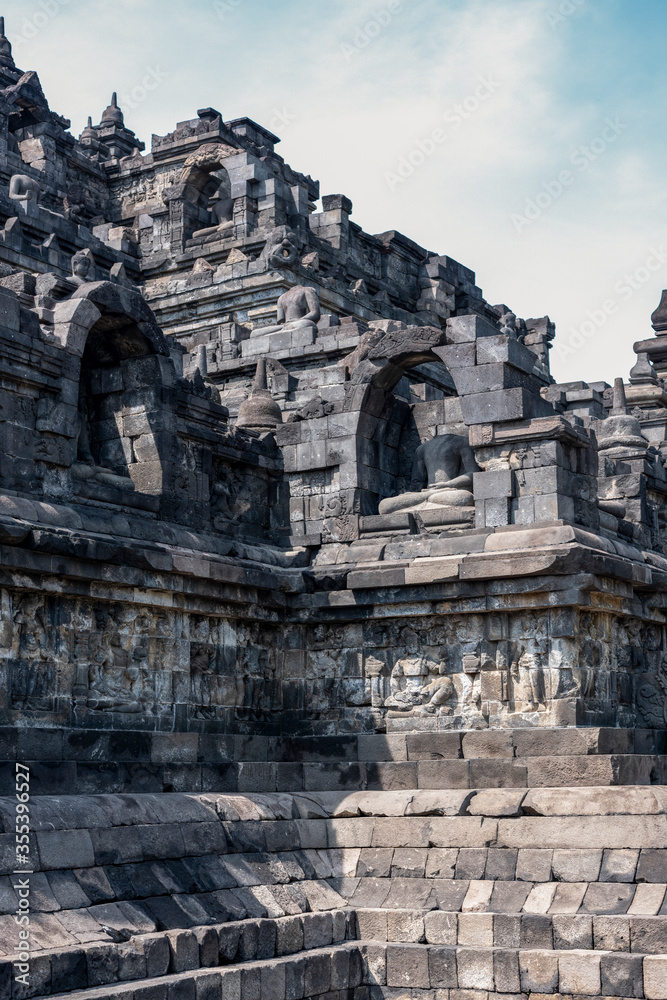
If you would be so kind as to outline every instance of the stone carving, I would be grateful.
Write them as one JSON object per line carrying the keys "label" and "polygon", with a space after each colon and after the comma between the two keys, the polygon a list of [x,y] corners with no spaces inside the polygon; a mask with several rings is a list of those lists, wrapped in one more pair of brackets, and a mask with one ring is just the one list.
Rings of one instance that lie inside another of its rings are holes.
{"label": "stone carving", "polygon": [[648,440],[643,436],[641,425],[636,416],[632,416],[627,413],[627,407],[624,383],[622,378],[616,378],[612,396],[612,407],[609,417],[599,423],[598,438],[598,448],[606,459],[644,457],[648,446]]}
{"label": "stone carving", "polygon": [[87,248],[74,254],[71,260],[71,264],[72,274],[69,280],[78,287],[90,281],[94,281],[94,270],[95,264],[92,252]]}
{"label": "stone carving", "polygon": [[273,707],[274,695],[273,689],[274,669],[267,649],[252,645],[243,650],[236,683],[236,718],[250,722],[265,720],[270,714]]}
{"label": "stone carving", "polygon": [[291,267],[300,260],[301,248],[301,240],[295,232],[285,227],[280,227],[271,234],[263,251],[262,255],[268,267],[278,268]]}
{"label": "stone carving", "polygon": [[389,678],[390,692],[384,703],[385,708],[390,710],[389,714],[409,715],[413,716],[452,713],[446,704],[454,693],[454,686],[447,672],[445,660],[436,661],[431,657],[420,652],[420,643],[418,635],[412,629],[406,629],[403,636],[405,647],[405,654],[396,661]]}
{"label": "stone carving", "polygon": [[41,188],[38,181],[27,175],[23,174],[16,174],[11,177],[9,187],[9,198],[19,203],[26,213],[32,208],[36,208],[39,203],[41,195]]}
{"label": "stone carving", "polygon": [[419,446],[415,454],[410,492],[382,500],[379,505],[380,515],[406,511],[418,511],[443,508],[443,514],[448,509],[474,509],[474,500],[472,492],[472,475],[478,468],[464,425],[453,425],[449,433],[437,436]]}
{"label": "stone carving", "polygon": [[334,404],[324,400],[320,397],[315,397],[297,410],[292,412],[287,419],[287,423],[292,423],[307,420],[321,418],[333,412],[334,408]]}
{"label": "stone carving", "polygon": [[228,183],[222,182],[220,186],[211,199],[212,203],[211,211],[216,219],[218,231],[223,232],[233,231],[234,225],[234,200],[229,192]]}
{"label": "stone carving", "polygon": [[281,331],[308,330],[316,335],[317,329],[317,323],[321,316],[318,293],[316,289],[301,285],[295,285],[279,297],[277,305],[277,325],[265,327],[259,327],[253,330],[251,336],[258,336]]}
{"label": "stone carving", "polygon": [[142,711],[142,672],[141,665],[147,653],[145,642],[139,645],[131,652],[124,648],[117,630],[117,624],[113,617],[105,612],[99,612],[96,617],[97,631],[93,636],[93,642],[90,656],[88,708],[92,710],[136,714]]}
{"label": "stone carving", "polygon": [[18,628],[17,661],[12,672],[11,695],[12,705],[16,710],[35,711],[47,711],[52,708],[55,691],[56,665],[49,640],[49,626],[46,611],[41,597],[29,595],[17,600],[13,616],[13,622]]}
{"label": "stone carving", "polygon": [[511,674],[514,692],[514,699],[516,710],[530,712],[546,710],[545,702],[546,697],[543,668],[540,655],[534,650],[523,648],[517,660],[511,664]]}
{"label": "stone carving", "polygon": [[641,675],[638,682],[636,697],[636,703],[640,718],[646,728],[651,728],[661,730],[667,727],[667,654],[662,654],[658,667],[654,673]]}
{"label": "stone carving", "polygon": [[279,405],[274,399],[268,388],[267,375],[267,363],[265,358],[261,358],[258,362],[254,381],[249,395],[240,406],[237,421],[237,428],[250,428],[261,431],[272,431],[282,422],[282,413]]}

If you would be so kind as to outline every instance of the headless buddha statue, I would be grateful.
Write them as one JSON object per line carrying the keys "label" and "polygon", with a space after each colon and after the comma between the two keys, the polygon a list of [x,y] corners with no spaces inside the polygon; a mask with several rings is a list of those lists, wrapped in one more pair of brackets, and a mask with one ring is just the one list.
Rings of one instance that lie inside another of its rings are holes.
{"label": "headless buddha statue", "polygon": [[315,334],[321,314],[317,290],[306,286],[295,285],[279,297],[277,304],[277,325],[265,326],[254,329],[251,336],[263,336],[270,333],[300,329],[311,329]]}
{"label": "headless buddha statue", "polygon": [[411,490],[398,496],[381,500],[379,507],[380,514],[429,509],[440,507],[471,507],[475,504],[472,489],[472,474],[479,471],[464,424],[452,425],[450,433],[439,435],[420,445],[416,450],[412,473]]}

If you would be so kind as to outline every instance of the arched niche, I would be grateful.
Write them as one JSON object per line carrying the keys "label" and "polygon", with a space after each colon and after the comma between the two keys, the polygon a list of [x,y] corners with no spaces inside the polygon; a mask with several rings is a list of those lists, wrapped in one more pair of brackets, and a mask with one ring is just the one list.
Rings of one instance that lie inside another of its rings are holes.
{"label": "arched niche", "polygon": [[220,238],[235,235],[234,216],[234,199],[232,195],[232,182],[224,161],[229,157],[238,154],[239,150],[225,144],[208,143],[201,147],[187,159],[175,184],[164,192],[164,201],[169,205],[172,240],[180,241],[183,246],[191,239],[219,234]]}
{"label": "arched niche", "polygon": [[[460,400],[453,375],[445,360],[447,348],[445,330],[433,327],[403,327],[393,330],[372,330],[362,338],[358,347],[346,362],[350,383],[346,388],[346,409],[357,412],[357,465],[355,480],[362,493],[362,507],[365,512],[376,513],[378,500],[405,492],[410,488],[416,449],[429,439],[448,432],[444,428],[460,426],[463,420]],[[442,386],[442,391],[431,399],[421,399],[411,394],[408,382],[420,382],[428,378]]]}
{"label": "arched niche", "polygon": [[109,499],[119,499],[108,494],[109,489],[121,494],[135,491],[157,495],[164,489],[164,471],[172,441],[169,412],[165,405],[164,390],[174,384],[176,376],[166,339],[160,330],[151,311],[139,293],[107,282],[83,284],[71,299],[57,305],[54,329],[64,346],[79,359],[76,386],[71,399],[75,403],[78,429],[72,472],[74,491],[93,497],[98,494]]}

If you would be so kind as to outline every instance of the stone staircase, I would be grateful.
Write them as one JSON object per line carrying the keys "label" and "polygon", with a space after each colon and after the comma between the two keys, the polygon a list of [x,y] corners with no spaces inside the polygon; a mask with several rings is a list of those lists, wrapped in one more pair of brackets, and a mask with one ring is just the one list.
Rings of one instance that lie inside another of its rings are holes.
{"label": "stone staircase", "polygon": [[[271,790],[38,796],[32,800],[31,987],[13,982],[16,900],[10,875],[0,876],[0,997],[15,998],[70,995],[79,1000],[233,1000],[405,1000],[486,1000],[494,996],[667,997],[667,789],[664,785],[664,733],[611,730],[515,731],[364,736],[324,740],[264,741],[267,751],[293,760],[236,761],[238,777],[253,763],[253,782]],[[13,871],[14,799],[0,799],[0,872]],[[286,764],[296,787],[276,792],[277,775]]]}

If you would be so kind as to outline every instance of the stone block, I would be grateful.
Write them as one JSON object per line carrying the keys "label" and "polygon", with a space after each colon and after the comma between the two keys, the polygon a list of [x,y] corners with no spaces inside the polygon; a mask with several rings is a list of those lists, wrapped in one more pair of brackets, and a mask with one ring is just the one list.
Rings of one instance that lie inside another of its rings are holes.
{"label": "stone block", "polygon": [[497,993],[518,995],[521,991],[521,985],[518,956],[518,952],[513,950],[498,950],[493,953],[493,961],[495,989]]}
{"label": "stone block", "polygon": [[118,957],[115,946],[111,943],[89,945],[84,948],[87,968],[86,981],[88,986],[104,985],[118,979]]}
{"label": "stone block", "polygon": [[428,944],[438,944],[454,946],[458,943],[458,925],[457,914],[436,910],[425,914],[424,919],[425,937]]}
{"label": "stone block", "polygon": [[658,954],[665,951],[665,925],[663,917],[632,917],[630,923],[631,949],[635,953]]}
{"label": "stone block", "polygon": [[429,965],[428,961],[429,949],[423,946],[406,944],[388,944],[386,950],[387,962],[386,971],[388,987],[405,987],[426,989],[430,988]]}
{"label": "stone block", "polygon": [[667,886],[647,883],[637,885],[634,897],[628,911],[629,914],[633,914],[650,916],[663,912],[663,902],[666,894]]}
{"label": "stone block", "polygon": [[418,766],[418,788],[443,789],[470,788],[470,762],[463,760],[420,760]]}
{"label": "stone block", "polygon": [[447,879],[454,878],[458,852],[458,848],[442,849],[435,848],[428,851],[425,874],[427,878]]}
{"label": "stone block", "polygon": [[388,940],[388,911],[381,909],[358,909],[356,914],[358,939],[363,940],[367,940],[384,941]]}
{"label": "stone block", "polygon": [[634,882],[639,855],[639,850],[608,850],[604,853],[599,877],[600,881],[617,882]]}
{"label": "stone block", "polygon": [[146,974],[148,978],[154,978],[164,976],[167,974],[169,967],[171,952],[168,940],[163,934],[159,933],[142,935],[141,942],[146,962]]}
{"label": "stone block", "polygon": [[331,990],[348,990],[350,983],[350,952],[346,949],[336,949],[331,954],[331,980],[330,984]]}
{"label": "stone block", "polygon": [[520,849],[518,852],[516,874],[516,878],[528,882],[547,882],[551,879],[553,851],[538,849]]}
{"label": "stone block", "polygon": [[493,929],[494,917],[492,913],[460,913],[458,920],[458,945],[467,947],[492,948],[494,943],[494,933]]}
{"label": "stone block", "polygon": [[192,931],[180,930],[175,930],[166,932],[166,936],[170,950],[169,972],[177,973],[199,968],[200,953],[199,944],[196,935]]}
{"label": "stone block", "polygon": [[485,365],[504,362],[527,373],[532,373],[535,367],[536,359],[535,354],[519,341],[502,334],[480,338],[476,345],[476,359],[478,365]]}
{"label": "stone block", "polygon": [[634,886],[630,885],[607,883],[591,884],[586,892],[582,905],[582,911],[599,914],[626,914],[634,896]]}
{"label": "stone block", "polygon": [[431,990],[440,990],[455,989],[458,985],[457,955],[456,948],[430,947],[428,951],[428,965],[430,986]]}
{"label": "stone block", "polygon": [[555,914],[552,918],[553,928],[553,947],[557,950],[570,950],[574,949],[593,950],[593,917],[588,915]]}
{"label": "stone block", "polygon": [[533,951],[521,950],[519,954],[519,961],[521,985],[522,992],[555,994],[558,990],[559,979],[558,970],[558,954],[548,951]]}
{"label": "stone block", "polygon": [[427,860],[428,852],[426,848],[397,848],[394,852],[391,871],[391,877],[405,877],[422,878],[424,877]]}
{"label": "stone block", "polygon": [[493,917],[494,935],[494,945],[497,948],[510,949],[519,949],[521,942],[521,915],[517,913],[516,914],[494,913]]}
{"label": "stone block", "polygon": [[285,1000],[286,988],[286,974],[285,965],[280,963],[262,966],[260,973],[260,997],[269,1000]]}
{"label": "stone block", "polygon": [[54,952],[51,957],[51,992],[56,993],[64,993],[79,989],[84,989],[87,985],[87,973],[86,956],[83,948],[64,951]]}
{"label": "stone block", "polygon": [[36,838],[42,870],[94,867],[96,862],[90,833],[86,830],[58,831],[44,831],[36,833]]}
{"label": "stone block", "polygon": [[494,990],[494,956],[492,951],[475,948],[459,948],[456,953],[457,961],[458,983],[460,989],[475,990]]}
{"label": "stone block", "polygon": [[508,388],[492,391],[480,392],[462,397],[461,403],[465,424],[475,425],[535,418],[553,414],[553,407],[539,396],[522,388]]}
{"label": "stone block", "polygon": [[[363,981],[372,987],[373,985],[382,986],[387,985],[388,951],[386,944],[373,944],[365,943],[362,950],[362,967]],[[398,957],[394,964],[394,974],[399,977],[404,966]],[[422,950],[426,953],[426,949]]]}
{"label": "stone block", "polygon": [[498,329],[487,321],[476,315],[465,315],[447,319],[446,337],[449,344],[463,344],[473,342],[482,337],[497,337]]}
{"label": "stone block", "polygon": [[483,848],[463,848],[459,852],[456,864],[455,878],[460,879],[483,879],[485,872],[487,861],[487,850]]}
{"label": "stone block", "polygon": [[667,849],[645,849],[640,850],[639,861],[636,874],[636,882],[667,883]]}
{"label": "stone block", "polygon": [[584,897],[588,889],[588,883],[561,883],[557,885],[549,911],[552,914],[575,914],[580,911]]}
{"label": "stone block", "polygon": [[612,915],[595,915],[593,919],[594,939],[594,949],[614,952],[630,951],[630,919],[624,916]]}
{"label": "stone block", "polygon": [[656,955],[644,958],[644,995],[647,1000],[665,1000],[667,997],[667,956],[663,955]]}
{"label": "stone block", "polygon": [[561,993],[591,996],[599,996],[601,987],[601,973],[600,968],[601,956],[593,953],[566,952],[560,954],[558,959],[559,975],[559,988]]}
{"label": "stone block", "polygon": [[313,949],[326,947],[332,943],[333,925],[331,913],[328,912],[324,913],[318,913],[306,914],[302,917],[303,929],[303,940],[305,949]]}
{"label": "stone block", "polygon": [[510,849],[489,849],[487,859],[485,874],[486,879],[513,881],[515,877],[518,851]]}
{"label": "stone block", "polygon": [[462,750],[464,758],[514,758],[514,750],[511,731],[497,731],[485,730],[468,732],[463,735],[462,742]]}
{"label": "stone block", "polygon": [[551,949],[553,947],[552,924],[552,920],[550,916],[539,914],[524,913],[521,918],[521,948]]}
{"label": "stone block", "polygon": [[641,956],[623,955],[601,955],[601,992],[603,996],[618,997],[641,997],[643,993],[643,960]]}
{"label": "stone block", "polygon": [[262,970],[259,965],[249,964],[241,969],[241,994],[242,1000],[261,1000],[261,976]]}
{"label": "stone block", "polygon": [[592,882],[597,881],[600,871],[602,860],[602,851],[589,851],[574,849],[570,850],[554,850],[552,861],[553,878],[562,882]]}
{"label": "stone block", "polygon": [[425,940],[424,917],[421,911],[410,910],[389,910],[387,916],[387,940],[391,942],[420,943]]}

